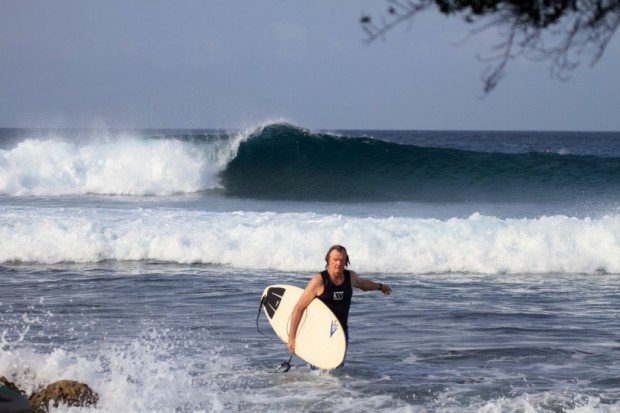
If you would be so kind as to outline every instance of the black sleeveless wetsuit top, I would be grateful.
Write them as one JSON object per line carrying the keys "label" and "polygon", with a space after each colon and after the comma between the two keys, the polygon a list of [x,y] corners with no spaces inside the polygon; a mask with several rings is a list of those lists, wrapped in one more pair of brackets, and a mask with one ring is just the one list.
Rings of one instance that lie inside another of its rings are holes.
{"label": "black sleeveless wetsuit top", "polygon": [[326,270],[321,273],[325,292],[317,297],[330,308],[342,325],[346,336],[348,339],[348,317],[352,295],[352,288],[350,271],[344,269],[344,281],[341,285],[337,286],[330,280],[327,270]]}

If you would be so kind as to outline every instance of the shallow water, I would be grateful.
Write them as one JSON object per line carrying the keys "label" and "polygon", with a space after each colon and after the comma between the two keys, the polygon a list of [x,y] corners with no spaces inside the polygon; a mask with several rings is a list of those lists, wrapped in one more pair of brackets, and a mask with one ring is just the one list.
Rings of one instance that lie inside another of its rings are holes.
{"label": "shallow water", "polygon": [[614,411],[620,404],[620,320],[616,312],[620,301],[620,281],[613,275],[549,274],[545,275],[383,274],[380,279],[393,285],[394,293],[389,299],[372,292],[355,294],[350,319],[351,340],[345,368],[332,372],[313,372],[300,360],[294,358],[292,372],[273,374],[274,368],[288,357],[284,344],[277,342],[263,316],[258,325],[271,339],[259,335],[255,322],[261,290],[272,281],[304,285],[307,275],[251,271],[200,265],[185,265],[148,262],[48,265],[5,265],[0,272],[5,286],[0,293],[3,353],[0,368],[31,388],[66,376],[85,381],[101,393],[99,410],[113,412],[125,405],[136,411],[332,411],[407,411],[521,411],[531,407],[537,411],[569,411],[583,406],[588,411]]}

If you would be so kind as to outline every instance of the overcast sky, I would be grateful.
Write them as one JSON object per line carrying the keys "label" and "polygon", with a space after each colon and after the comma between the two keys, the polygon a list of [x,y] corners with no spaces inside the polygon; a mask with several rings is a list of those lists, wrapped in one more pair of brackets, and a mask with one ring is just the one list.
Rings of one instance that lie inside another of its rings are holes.
{"label": "overcast sky", "polygon": [[0,0],[0,127],[207,128],[240,128],[271,120],[282,120],[313,129],[558,130],[620,130],[620,32],[614,37],[601,61],[591,69],[586,60],[567,83],[549,77],[549,65],[522,60],[510,62],[507,76],[492,94],[482,99],[481,75],[486,67],[476,56],[485,54],[497,39],[491,31],[466,40],[470,28],[459,20],[428,12],[389,33],[386,40],[366,45],[358,21],[362,13],[380,14],[387,4],[377,0],[234,0],[45,0]]}

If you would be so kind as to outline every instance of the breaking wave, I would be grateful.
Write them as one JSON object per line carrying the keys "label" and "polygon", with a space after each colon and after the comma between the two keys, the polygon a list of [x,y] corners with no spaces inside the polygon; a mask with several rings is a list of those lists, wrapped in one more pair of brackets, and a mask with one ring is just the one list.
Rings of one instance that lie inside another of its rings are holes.
{"label": "breaking wave", "polygon": [[125,136],[80,142],[57,139],[26,139],[9,149],[0,149],[0,194],[11,196],[35,195],[44,196],[95,194],[144,195],[172,195],[218,189],[228,196],[267,199],[362,201],[367,200],[443,201],[530,200],[567,199],[578,197],[620,199],[620,158],[535,152],[525,153],[480,152],[446,148],[423,147],[364,137],[356,137],[314,132],[285,123],[269,123],[252,129],[231,133],[140,136]]}

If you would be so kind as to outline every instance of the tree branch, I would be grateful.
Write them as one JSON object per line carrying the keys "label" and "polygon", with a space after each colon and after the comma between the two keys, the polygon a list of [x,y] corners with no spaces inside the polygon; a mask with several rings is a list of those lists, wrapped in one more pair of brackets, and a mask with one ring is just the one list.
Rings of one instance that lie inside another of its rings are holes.
{"label": "tree branch", "polygon": [[359,21],[366,36],[364,41],[368,44],[385,37],[387,33],[406,21],[411,21],[417,14],[434,6],[442,13],[448,15],[456,15],[469,24],[479,25],[471,31],[476,34],[489,29],[508,28],[503,34],[500,30],[501,41],[492,47],[490,56],[478,59],[487,62],[496,62],[487,68],[482,77],[484,94],[490,93],[505,75],[510,60],[522,57],[536,61],[550,61],[551,76],[563,80],[568,80],[573,71],[578,67],[583,55],[592,54],[590,66],[595,65],[602,57],[608,44],[620,25],[620,0],[436,0],[387,0],[387,12],[381,16],[380,23],[376,24],[370,15],[364,14]]}

